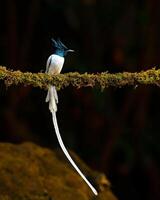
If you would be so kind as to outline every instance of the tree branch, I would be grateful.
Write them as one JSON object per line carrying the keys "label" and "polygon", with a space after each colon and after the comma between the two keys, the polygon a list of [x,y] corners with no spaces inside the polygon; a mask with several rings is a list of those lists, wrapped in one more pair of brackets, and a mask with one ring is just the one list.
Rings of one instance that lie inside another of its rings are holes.
{"label": "tree branch", "polygon": [[7,70],[6,67],[0,66],[0,80],[3,80],[6,85],[6,86],[22,84],[25,85],[31,85],[34,87],[38,87],[46,89],[47,88],[49,84],[54,85],[56,86],[58,90],[59,90],[66,87],[70,85],[76,87],[76,88],[87,87],[93,87],[97,86],[101,88],[102,90],[110,86],[117,87],[129,86],[148,85],[155,85],[160,86],[160,69],[156,70],[155,68],[149,70],[138,72],[133,73],[127,72],[111,74],[107,72],[100,73],[94,74],[87,74],[89,73],[80,74],[77,72],[73,72],[62,74],[50,76],[50,75],[43,73],[36,73],[26,72]]}

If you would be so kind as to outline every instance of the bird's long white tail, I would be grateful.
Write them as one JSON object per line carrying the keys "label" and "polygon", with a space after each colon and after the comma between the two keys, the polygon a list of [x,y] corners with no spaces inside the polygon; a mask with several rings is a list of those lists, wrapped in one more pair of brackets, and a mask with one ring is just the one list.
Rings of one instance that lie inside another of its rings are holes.
{"label": "bird's long white tail", "polygon": [[67,158],[71,164],[82,178],[87,184],[96,196],[97,194],[98,196],[98,192],[96,190],[87,179],[85,176],[80,170],[71,157],[66,148],[61,137],[59,130],[56,116],[56,112],[50,112],[52,113],[52,117],[55,130],[58,141],[62,150]]}
{"label": "bird's long white tail", "polygon": [[98,194],[96,190],[87,179],[85,176],[78,167],[73,160],[67,150],[64,144],[59,131],[56,115],[57,108],[58,98],[57,92],[55,86],[50,86],[48,90],[48,92],[46,98],[46,102],[49,102],[49,110],[51,111],[52,115],[53,124],[54,126],[56,135],[60,146],[63,152],[71,164],[82,178],[87,184],[96,196]]}

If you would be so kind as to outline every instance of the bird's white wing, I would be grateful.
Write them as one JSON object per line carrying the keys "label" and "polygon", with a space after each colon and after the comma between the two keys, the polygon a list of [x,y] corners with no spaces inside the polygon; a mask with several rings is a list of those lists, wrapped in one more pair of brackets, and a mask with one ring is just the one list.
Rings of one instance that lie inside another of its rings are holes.
{"label": "bird's white wing", "polygon": [[45,73],[49,73],[49,68],[51,64],[52,60],[52,54],[48,59],[46,65],[46,69]]}

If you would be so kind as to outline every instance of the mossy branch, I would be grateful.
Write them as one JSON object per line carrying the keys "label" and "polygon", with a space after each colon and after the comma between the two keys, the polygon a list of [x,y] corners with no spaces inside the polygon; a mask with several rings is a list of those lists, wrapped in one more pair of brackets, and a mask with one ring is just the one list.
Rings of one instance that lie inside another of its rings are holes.
{"label": "mossy branch", "polygon": [[0,66],[0,80],[3,80],[6,85],[6,86],[22,84],[25,85],[31,85],[34,87],[38,87],[46,89],[47,88],[49,84],[54,85],[56,86],[58,90],[59,90],[66,87],[70,85],[76,87],[76,88],[87,87],[89,86],[92,87],[98,86],[102,89],[106,88],[110,86],[117,87],[129,86],[146,85],[155,85],[160,86],[160,69],[156,70],[155,68],[149,70],[138,72],[133,73],[127,72],[111,74],[107,72],[100,73],[94,74],[87,74],[89,73],[80,74],[76,72],[72,72],[68,73],[50,76],[50,75],[43,73],[36,73],[26,72],[24,73],[20,71],[7,70],[6,67]]}

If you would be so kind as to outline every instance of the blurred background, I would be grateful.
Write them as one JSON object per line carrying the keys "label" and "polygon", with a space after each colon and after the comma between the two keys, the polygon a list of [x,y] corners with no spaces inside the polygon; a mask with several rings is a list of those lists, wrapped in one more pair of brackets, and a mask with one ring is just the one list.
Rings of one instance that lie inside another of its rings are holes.
{"label": "blurred background", "polygon": [[[114,0],[31,0],[0,0],[0,64],[14,70],[37,72],[44,72],[47,58],[52,52],[51,37],[60,38],[67,47],[75,50],[75,52],[67,56],[62,73],[69,72],[98,72],[107,71],[111,73],[127,71],[132,72],[143,70],[158,66],[160,62],[160,19],[160,0],[126,0],[122,1]],[[67,147],[74,150],[91,168],[104,172],[111,181],[113,191],[120,200],[139,200],[143,199],[150,200],[160,200],[160,194],[160,144],[160,129],[159,124],[160,102],[160,91],[158,87],[150,86],[138,86],[137,88],[127,87],[121,89],[109,88],[101,92],[99,88],[87,88],[77,89],[69,87],[59,92],[59,102],[57,115],[61,134]],[[52,149],[59,147],[56,139],[48,106],[45,102],[46,91],[36,88],[21,86],[13,86],[6,89],[0,81],[0,142],[22,143],[27,140]]]}

